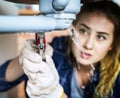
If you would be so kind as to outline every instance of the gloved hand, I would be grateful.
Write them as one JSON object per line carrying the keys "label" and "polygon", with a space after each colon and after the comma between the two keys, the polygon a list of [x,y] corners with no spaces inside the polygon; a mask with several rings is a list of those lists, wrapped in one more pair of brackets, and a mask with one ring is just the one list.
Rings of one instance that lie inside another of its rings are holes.
{"label": "gloved hand", "polygon": [[26,89],[27,93],[30,98],[60,98],[60,97],[63,93],[63,89],[61,85],[59,83],[59,77],[54,64],[53,60],[51,58],[53,51],[52,47],[49,45],[46,46],[46,50],[45,54],[46,58],[46,62],[42,61],[42,57],[39,55],[38,50],[38,45],[37,47],[34,43],[34,40],[27,40],[25,44],[25,45],[21,51],[19,58],[19,63],[23,65],[23,69],[25,73],[28,77],[27,87]]}

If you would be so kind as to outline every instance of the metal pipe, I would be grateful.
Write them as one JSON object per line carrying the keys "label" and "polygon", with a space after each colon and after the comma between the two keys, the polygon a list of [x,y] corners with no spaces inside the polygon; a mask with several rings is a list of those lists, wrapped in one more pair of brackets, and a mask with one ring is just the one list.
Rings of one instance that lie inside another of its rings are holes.
{"label": "metal pipe", "polygon": [[46,15],[46,17],[39,15],[41,16],[0,16],[0,33],[7,32],[19,32],[24,31],[22,32],[26,31],[24,32],[28,31],[35,32],[43,32],[50,31],[58,29],[60,30],[65,29],[71,24],[72,20],[58,19],[56,19],[52,17],[47,17]]}
{"label": "metal pipe", "polygon": [[53,0],[52,3],[53,8],[57,11],[59,11],[64,10],[66,6],[67,6],[70,0]]}

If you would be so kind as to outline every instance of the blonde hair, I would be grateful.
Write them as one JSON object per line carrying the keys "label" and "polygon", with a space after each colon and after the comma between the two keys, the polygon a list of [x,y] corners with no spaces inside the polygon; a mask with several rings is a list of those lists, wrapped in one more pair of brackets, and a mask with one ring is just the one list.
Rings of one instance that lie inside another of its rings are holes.
{"label": "blonde hair", "polygon": [[101,96],[103,98],[108,98],[108,95],[111,94],[112,96],[113,92],[113,88],[115,84],[116,79],[120,71],[120,47],[118,51],[118,52],[111,57],[112,56],[107,56],[101,61],[100,72],[100,80],[98,86],[97,86],[94,94],[94,98],[99,98]]}

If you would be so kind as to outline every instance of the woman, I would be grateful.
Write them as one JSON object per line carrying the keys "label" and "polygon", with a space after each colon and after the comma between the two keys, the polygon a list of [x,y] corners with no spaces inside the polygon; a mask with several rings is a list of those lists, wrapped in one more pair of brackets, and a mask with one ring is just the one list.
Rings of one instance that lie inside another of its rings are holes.
{"label": "woman", "polygon": [[[85,69],[89,63],[94,65],[97,68],[100,62],[99,75],[99,81],[97,85],[96,86],[94,93],[94,98],[99,98],[99,96],[105,98],[109,95],[110,96],[115,94],[117,95],[114,88],[116,84],[114,83],[116,82],[120,83],[120,82],[116,81],[117,77],[119,76],[120,66],[120,45],[118,45],[118,42],[120,42],[120,31],[119,27],[120,15],[120,8],[112,3],[112,1],[102,1],[91,4],[93,3],[86,5],[88,4],[82,6],[81,12],[77,15],[77,19],[73,22],[73,24],[76,29],[77,33],[79,37],[78,42],[79,40],[81,46],[83,49],[83,51],[78,51],[78,48],[74,44],[73,42],[71,50],[73,50],[73,54],[71,51],[69,51],[68,56],[69,58],[71,55],[72,60],[70,61],[75,62],[77,63],[73,64],[77,67],[76,68],[80,66],[80,71],[79,69],[76,71],[77,75],[80,78],[77,78],[79,87],[82,87],[82,85],[88,86],[89,79],[84,80],[87,69],[88,68]],[[82,67],[84,68],[82,71]],[[84,79],[81,78],[83,77]],[[114,97],[117,98],[119,97]]]}
{"label": "woman", "polygon": [[111,1],[100,1],[98,2],[91,3],[85,4],[83,5],[80,12],[77,16],[75,21],[73,21],[73,26],[75,27],[71,29],[71,35],[67,37],[57,38],[54,39],[51,45],[52,45],[54,50],[53,53],[53,59],[58,72],[60,77],[60,83],[63,87],[65,92],[68,97],[69,98],[100,98],[98,97],[107,98],[118,98],[120,97],[119,90],[116,89],[120,89],[119,83],[120,60],[120,41],[119,43],[120,37],[120,27],[119,29],[120,21],[120,7],[113,2]]}
{"label": "woman", "polygon": [[[119,75],[120,67],[120,43],[119,45],[120,39],[120,7],[115,3],[111,1],[108,1],[104,0],[106,1],[101,1],[92,3],[84,4],[81,9],[80,13],[77,16],[75,21],[73,21],[73,26],[75,27],[71,27],[70,30],[71,31],[70,36],[64,37],[55,38],[51,44],[53,48],[54,49],[52,58],[55,64],[55,66],[58,72],[60,79],[60,83],[64,89],[64,93],[66,94],[68,98],[120,98],[120,73]],[[35,59],[41,58],[33,51],[33,47],[32,49],[30,45],[34,43],[28,42],[29,44],[24,47],[21,54],[20,58],[22,62],[25,73],[28,77],[29,78],[27,91],[30,97],[31,96],[36,96],[32,93],[38,94],[36,98],[41,98],[39,92],[41,92],[40,86],[41,86],[39,82],[41,82],[39,79],[38,85],[36,85],[32,87],[32,82],[36,83],[36,80],[31,78],[31,77],[33,73],[29,70],[34,71],[37,65],[38,64],[34,63]],[[17,76],[11,79],[10,77],[9,79],[10,75],[6,74],[6,78],[7,80],[12,81],[16,79],[24,73],[17,70],[16,75]],[[47,77],[48,74],[51,77],[54,75],[49,69],[48,65],[54,64],[52,63],[45,65],[43,62],[42,64],[46,66],[46,70],[43,71]],[[49,93],[52,92],[51,96],[56,95],[62,91],[61,89],[53,90],[53,88],[51,88]],[[52,84],[56,83],[59,84],[58,81],[59,79],[57,78],[57,82],[55,82],[54,77],[58,76],[54,76],[53,78],[53,82],[51,78],[48,77],[48,81],[51,79],[50,84],[51,82],[51,87],[55,87],[57,88],[59,87]],[[33,87],[35,87],[40,90],[36,93],[36,92],[28,91],[29,88],[33,88],[33,91],[36,89]],[[29,60],[29,64],[24,62],[23,57],[23,56]],[[26,48],[30,51],[26,53],[27,54],[28,53],[29,55],[25,55],[25,47]],[[12,65],[16,65],[15,61],[13,60],[10,64]],[[6,73],[9,70],[10,66],[9,64]],[[32,59],[28,59],[29,58],[33,57],[33,55],[37,55],[32,58]],[[32,69],[29,69],[31,68],[26,66],[30,65]],[[15,72],[14,69],[11,73]],[[35,68],[33,69],[32,64]],[[45,80],[44,82],[42,82],[44,85]],[[33,54],[32,56],[29,54]],[[30,48],[27,47],[29,46]],[[55,97],[50,97],[53,98]]]}

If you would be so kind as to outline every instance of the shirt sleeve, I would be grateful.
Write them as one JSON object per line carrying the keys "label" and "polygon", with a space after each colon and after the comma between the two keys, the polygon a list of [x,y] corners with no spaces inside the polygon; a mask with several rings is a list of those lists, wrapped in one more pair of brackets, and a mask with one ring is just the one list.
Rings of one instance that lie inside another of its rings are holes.
{"label": "shirt sleeve", "polygon": [[67,46],[66,43],[67,45],[66,41],[66,37],[55,37],[50,45],[53,47],[54,51],[60,52],[61,55],[63,53],[64,55],[66,47]]}
{"label": "shirt sleeve", "polygon": [[6,81],[5,78],[5,73],[8,66],[11,60],[9,60],[7,61],[0,66],[0,92],[9,90],[11,88],[15,86],[21,82],[25,80],[27,80],[27,76],[25,75],[23,75],[14,81],[10,82]]}

